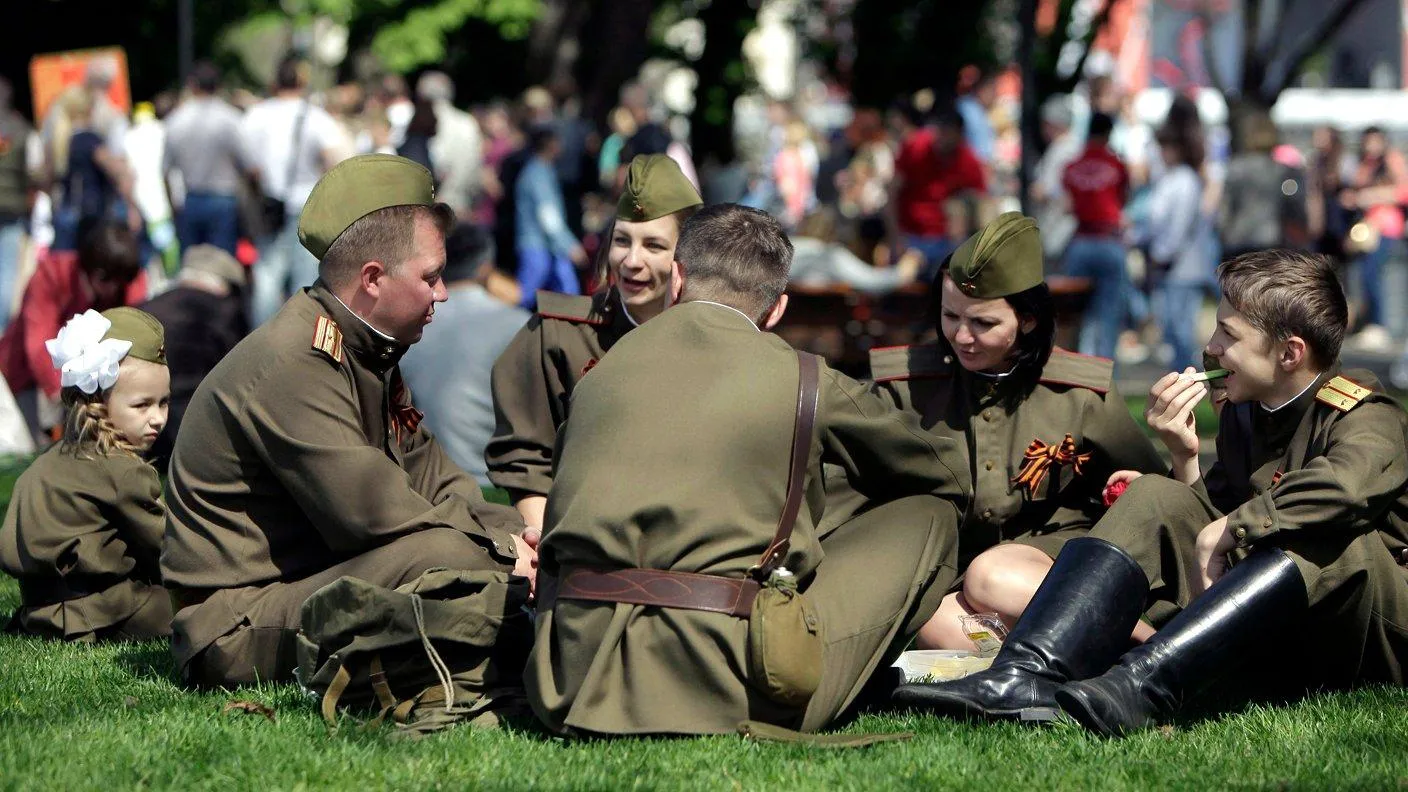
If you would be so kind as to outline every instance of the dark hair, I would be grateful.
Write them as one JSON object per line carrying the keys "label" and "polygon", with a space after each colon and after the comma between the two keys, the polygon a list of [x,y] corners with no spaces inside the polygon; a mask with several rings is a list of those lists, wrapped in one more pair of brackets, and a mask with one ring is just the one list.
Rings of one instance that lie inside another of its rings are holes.
{"label": "dark hair", "polygon": [[793,254],[793,247],[776,218],[766,212],[727,202],[702,208],[683,225],[675,252],[675,259],[680,265],[685,277],[681,301],[706,300],[727,304],[760,321],[786,290]]}
{"label": "dark hair", "polygon": [[370,213],[355,221],[334,240],[320,262],[319,275],[327,284],[335,289],[344,287],[354,279],[367,261],[379,261],[392,273],[413,253],[416,217],[425,216],[432,220],[443,235],[452,227],[454,212],[442,202],[432,206],[406,205],[386,207]]}
{"label": "dark hair", "polygon": [[80,267],[87,273],[102,273],[108,279],[128,284],[137,277],[141,266],[138,242],[135,236],[124,224],[93,218],[88,218],[79,224],[77,253]]}
{"label": "dark hair", "polygon": [[1174,150],[1179,163],[1187,165],[1195,170],[1200,170],[1204,161],[1205,153],[1204,143],[1200,135],[1196,136],[1191,136],[1176,128],[1166,126],[1157,132],[1156,139],[1161,147],[1166,147]]}
{"label": "dark hair", "polygon": [[1328,369],[1338,358],[1348,323],[1347,301],[1331,260],[1327,256],[1286,249],[1271,249],[1244,254],[1221,264],[1218,269],[1218,280],[1227,303],[1244,316],[1253,327],[1277,341],[1284,341],[1293,336],[1301,337],[1307,345],[1313,365],[1320,370]]}
{"label": "dark hair", "polygon": [[[1044,281],[1030,288],[1004,298],[1019,318],[1032,317],[1036,323],[1031,332],[1023,332],[1019,329],[1016,341],[1017,352],[1012,372],[1005,380],[1001,398],[1004,405],[1010,409],[1027,397],[1039,382],[1043,370],[1054,348],[1056,327],[1054,302],[1048,285]],[[946,259],[934,279],[931,289],[930,316],[938,333],[938,344],[948,355],[953,352],[942,330],[942,281],[949,273],[949,259]]]}
{"label": "dark hair", "polygon": [[1114,126],[1114,119],[1108,114],[1101,112],[1097,112],[1092,115],[1089,123],[1088,134],[1088,138],[1108,138],[1112,133]]}
{"label": "dark hair", "polygon": [[932,122],[936,127],[951,129],[962,134],[965,129],[965,121],[956,106],[950,103],[946,103],[940,107],[936,107],[932,115]]}
{"label": "dark hair", "polygon": [[303,88],[302,60],[296,56],[287,56],[279,63],[275,78],[275,89],[279,91],[296,90]]}
{"label": "dark hair", "polygon": [[892,107],[892,110],[902,115],[909,124],[916,127],[924,126],[925,118],[925,113],[910,99],[902,99],[896,101]]}
{"label": "dark hair", "polygon": [[537,124],[530,129],[528,135],[528,149],[535,154],[540,153],[546,148],[548,144],[558,139],[557,132],[551,124]]}
{"label": "dark hair", "polygon": [[443,276],[446,282],[469,280],[477,278],[482,267],[494,259],[495,247],[492,235],[485,229],[473,223],[458,223],[448,234],[445,241],[447,262],[445,271]]}
{"label": "dark hair", "polygon": [[1385,129],[1377,125],[1371,125],[1364,129],[1361,134],[1361,141],[1370,136],[1371,135],[1377,135],[1382,137],[1386,137]]}
{"label": "dark hair", "polygon": [[203,60],[198,62],[193,66],[191,74],[191,81],[197,91],[206,94],[214,93],[219,89],[221,81],[221,75],[219,70],[212,62]]}

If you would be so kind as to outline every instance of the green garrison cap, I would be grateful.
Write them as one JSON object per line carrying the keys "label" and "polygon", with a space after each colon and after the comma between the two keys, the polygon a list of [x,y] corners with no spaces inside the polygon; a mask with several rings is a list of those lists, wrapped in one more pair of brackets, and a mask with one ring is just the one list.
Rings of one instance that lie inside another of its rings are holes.
{"label": "green garrison cap", "polygon": [[681,170],[678,164],[666,154],[637,155],[630,163],[624,190],[618,204],[617,219],[634,222],[650,221],[703,203],[698,191]]}
{"label": "green garrison cap", "polygon": [[167,364],[164,340],[164,329],[160,321],[150,314],[132,307],[118,307],[101,312],[102,316],[111,322],[111,326],[102,338],[129,341],[132,345],[126,357],[132,357],[163,365]]}
{"label": "green garrison cap", "polygon": [[963,243],[952,255],[948,271],[956,286],[967,296],[980,299],[993,299],[1020,293],[1043,282],[1043,252],[1038,228],[1034,220],[1017,212],[1009,212],[999,216]]}
{"label": "green garrison cap", "polygon": [[432,174],[421,165],[403,157],[381,154],[367,154],[353,157],[343,161],[324,174],[312,191],[301,213],[299,224],[299,238],[304,247],[321,260],[334,241],[357,220],[377,210],[393,206],[412,205],[431,206],[434,202],[434,188]]}

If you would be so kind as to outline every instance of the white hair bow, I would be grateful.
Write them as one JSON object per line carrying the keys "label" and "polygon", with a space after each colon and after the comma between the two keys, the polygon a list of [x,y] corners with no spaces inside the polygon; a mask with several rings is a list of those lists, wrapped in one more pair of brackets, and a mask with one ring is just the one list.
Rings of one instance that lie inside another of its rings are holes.
{"label": "white hair bow", "polygon": [[66,387],[76,386],[85,393],[90,394],[112,387],[117,382],[120,362],[132,348],[132,342],[118,339],[103,339],[111,326],[111,321],[90,308],[82,314],[73,316],[60,330],[57,337],[46,341],[45,345],[54,365],[61,373],[61,386]]}

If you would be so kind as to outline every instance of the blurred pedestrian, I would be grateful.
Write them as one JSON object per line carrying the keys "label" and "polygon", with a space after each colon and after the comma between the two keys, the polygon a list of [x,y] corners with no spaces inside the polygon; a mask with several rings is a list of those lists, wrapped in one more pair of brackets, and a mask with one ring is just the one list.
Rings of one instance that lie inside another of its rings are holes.
{"label": "blurred pedestrian", "polygon": [[317,279],[318,262],[298,241],[298,219],[307,198],[321,175],[343,155],[341,130],[331,116],[305,96],[306,66],[296,58],[287,58],[277,68],[274,95],[252,107],[243,119],[241,133],[243,160],[258,183],[265,198],[268,225],[258,241],[259,258],[254,267],[251,302],[251,324],[256,327],[274,315],[290,293],[311,284]]}
{"label": "blurred pedestrian", "polygon": [[964,139],[963,120],[953,108],[942,109],[935,117],[932,125],[924,125],[923,114],[912,105],[907,105],[901,117],[904,124],[890,203],[895,217],[894,227],[899,237],[898,255],[909,249],[918,250],[925,259],[925,269],[921,277],[931,280],[944,260],[958,245],[952,237],[944,209],[945,201],[968,192],[985,194],[987,187],[983,166]]}
{"label": "blurred pedestrian", "polygon": [[1241,151],[1229,161],[1219,216],[1223,257],[1229,259],[1258,250],[1299,246],[1306,238],[1306,192],[1303,172],[1277,161],[1274,156],[1280,135],[1268,114],[1252,112],[1241,120]]}
{"label": "blurred pedestrian", "polygon": [[32,156],[37,139],[33,129],[25,118],[11,108],[12,87],[8,81],[0,76],[0,332],[8,323],[16,293],[16,286],[25,239],[31,192],[37,185],[42,158]]}
{"label": "blurred pedestrian", "polygon": [[16,317],[0,339],[0,368],[32,431],[42,439],[59,423],[60,372],[54,368],[44,342],[55,337],[68,319],[91,308],[100,312],[112,307],[139,305],[147,296],[147,278],[141,267],[137,236],[124,224],[92,217],[80,226],[78,251],[51,251],[42,258],[27,285]]}
{"label": "blurred pedestrian", "polygon": [[1063,185],[1065,167],[1082,154],[1081,136],[1072,129],[1073,114],[1070,95],[1060,94],[1048,98],[1041,108],[1041,131],[1046,147],[1037,163],[1031,194],[1047,260],[1059,260],[1076,229],[1076,221],[1069,210]]}
{"label": "blurred pedestrian", "polygon": [[187,406],[200,382],[249,331],[243,300],[247,276],[244,266],[222,249],[205,243],[185,249],[176,285],[142,305],[142,309],[157,318],[166,330],[166,352],[171,379],[171,400],[166,428],[151,448],[151,456],[160,469],[164,470]]}
{"label": "blurred pedestrian", "polygon": [[430,142],[429,154],[436,167],[436,173],[439,183],[437,198],[451,207],[461,221],[469,221],[474,203],[480,192],[481,170],[484,164],[483,142],[479,124],[472,115],[454,107],[455,85],[448,75],[439,71],[429,71],[422,74],[417,83],[417,97],[431,103],[436,123],[435,132]]}
{"label": "blurred pedestrian", "polygon": [[[431,153],[432,141],[437,132],[437,121],[433,105],[427,100],[417,100],[414,104],[414,112],[402,136],[402,141],[396,148],[396,154],[421,165],[433,174],[437,174],[437,169]],[[439,179],[437,175],[435,179],[438,188]]]}
{"label": "blurred pedestrian", "polygon": [[1197,329],[1203,295],[1213,282],[1213,262],[1209,259],[1211,227],[1203,211],[1203,180],[1200,173],[1204,155],[1200,141],[1165,126],[1158,134],[1163,166],[1152,186],[1149,219],[1142,241],[1147,247],[1151,281],[1155,288],[1156,312],[1164,341],[1172,346],[1171,368],[1178,371],[1200,362]]}
{"label": "blurred pedestrian", "polygon": [[1400,152],[1391,147],[1383,128],[1371,126],[1361,135],[1359,163],[1349,190],[1342,191],[1341,200],[1346,208],[1358,213],[1358,220],[1350,235],[1355,245],[1355,262],[1363,304],[1359,319],[1359,331],[1346,341],[1353,347],[1380,350],[1391,345],[1383,304],[1383,268],[1399,246],[1404,235],[1405,217],[1402,205],[1408,197],[1408,165]]}
{"label": "blurred pedestrian", "polygon": [[1130,181],[1126,167],[1110,148],[1110,139],[1114,126],[1113,117],[1097,111],[1091,118],[1083,153],[1064,169],[1063,183],[1076,224],[1075,233],[1065,251],[1064,270],[1067,275],[1092,279],[1092,288],[1080,334],[1079,352],[1113,359],[1127,310],[1129,282],[1123,233],[1122,211],[1128,197]]}
{"label": "blurred pedestrian", "polygon": [[134,234],[141,230],[142,219],[132,199],[133,177],[121,150],[112,148],[112,137],[103,135],[93,119],[93,98],[88,92],[69,93],[64,100],[64,115],[71,131],[61,147],[52,150],[50,160],[63,174],[57,185],[57,199],[54,214],[55,237],[52,249],[69,251],[77,249],[79,225],[111,219],[123,220]]}
{"label": "blurred pedestrian", "polygon": [[493,365],[515,335],[525,324],[531,314],[519,307],[503,303],[489,294],[483,286],[494,265],[492,239],[487,230],[461,223],[446,239],[447,264],[443,276],[449,299],[435,308],[434,322],[427,325],[421,339],[401,360],[401,371],[426,422],[453,461],[485,486],[490,486],[483,452],[496,426],[492,392],[490,386]]}
{"label": "blurred pedestrian", "polygon": [[541,289],[576,295],[582,291],[575,268],[586,265],[586,253],[567,225],[563,197],[554,166],[560,150],[555,130],[548,126],[539,126],[530,133],[529,147],[531,155],[518,177],[514,188],[515,202],[516,247],[518,258],[518,278],[522,291],[522,306],[532,310],[536,305],[536,292]]}
{"label": "blurred pedestrian", "polygon": [[234,255],[239,235],[239,213],[237,197],[240,177],[240,135],[241,113],[218,96],[222,77],[214,63],[203,61],[194,66],[189,86],[190,97],[166,118],[165,164],[167,168],[180,174],[180,181],[184,188],[184,202],[180,209],[177,231],[183,248],[209,243]]}

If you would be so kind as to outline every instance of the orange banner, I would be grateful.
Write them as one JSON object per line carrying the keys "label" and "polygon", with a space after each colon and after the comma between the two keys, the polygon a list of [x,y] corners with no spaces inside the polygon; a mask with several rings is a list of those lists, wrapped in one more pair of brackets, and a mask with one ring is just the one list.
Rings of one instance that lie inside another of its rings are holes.
{"label": "orange banner", "polygon": [[68,88],[82,84],[91,63],[97,63],[102,67],[111,68],[114,78],[108,92],[108,99],[126,114],[131,108],[131,97],[127,59],[122,47],[106,47],[36,55],[30,60],[30,78],[35,119],[41,122],[46,117],[52,103]]}

